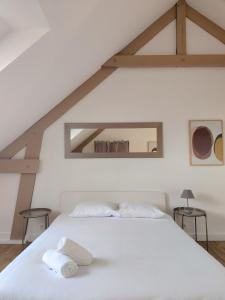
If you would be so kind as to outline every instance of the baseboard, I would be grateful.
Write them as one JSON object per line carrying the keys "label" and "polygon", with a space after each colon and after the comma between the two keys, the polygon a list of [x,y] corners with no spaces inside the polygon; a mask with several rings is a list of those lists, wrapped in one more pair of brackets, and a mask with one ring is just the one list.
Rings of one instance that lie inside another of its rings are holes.
{"label": "baseboard", "polygon": [[[221,233],[222,234],[210,234],[208,238],[209,238],[209,241],[225,241],[225,234]],[[197,238],[198,238],[199,241],[205,241],[206,239],[206,235],[204,234],[198,234]],[[195,238],[195,234],[193,233],[192,233],[189,235],[193,238]]]}
{"label": "baseboard", "polygon": [[[22,240],[11,240],[10,237],[10,232],[0,232],[0,244],[22,244]],[[26,240],[31,242],[35,240],[40,234],[40,232],[35,232],[31,233],[28,233],[25,239]]]}
{"label": "baseboard", "polygon": [[7,239],[7,240],[0,239],[0,245],[3,244],[7,245],[8,244],[16,244],[14,245],[18,244],[22,244],[22,240],[11,240]]}
{"label": "baseboard", "polygon": [[0,244],[22,244],[22,241],[20,240],[11,240],[10,237],[10,232],[0,232]]}

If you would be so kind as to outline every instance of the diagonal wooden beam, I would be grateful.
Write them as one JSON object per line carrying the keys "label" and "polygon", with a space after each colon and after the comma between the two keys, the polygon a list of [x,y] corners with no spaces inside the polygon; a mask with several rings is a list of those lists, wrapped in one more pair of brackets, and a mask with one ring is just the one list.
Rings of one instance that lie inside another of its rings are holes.
{"label": "diagonal wooden beam", "polygon": [[176,5],[177,10],[176,27],[176,53],[179,54],[183,55],[186,54],[186,4],[185,0],[179,0]]}
{"label": "diagonal wooden beam", "polygon": [[102,128],[98,129],[93,133],[89,136],[81,143],[72,150],[72,152],[82,152],[83,148],[86,146],[94,139],[100,134],[104,131],[104,129],[100,129]]}
{"label": "diagonal wooden beam", "polygon": [[28,140],[28,136],[23,134],[23,135],[20,136],[6,147],[0,152],[0,159],[9,159],[16,155],[19,151],[26,147],[27,142]]}
{"label": "diagonal wooden beam", "polygon": [[127,56],[119,55],[115,56],[104,65],[106,67],[113,67],[134,68],[139,68],[162,67],[225,67],[225,55],[143,55]]}
{"label": "diagonal wooden beam", "polygon": [[0,159],[0,173],[33,173],[36,174],[39,166],[39,160],[35,159]]}
{"label": "diagonal wooden beam", "polygon": [[[14,215],[13,223],[11,231],[11,239],[21,239],[23,235],[23,231],[24,227],[23,219],[19,214],[20,211],[26,209],[30,208],[32,200],[33,192],[36,178],[36,174],[23,174],[25,173],[21,174],[21,175],[19,187]],[[26,148],[25,159],[39,159],[41,147],[43,136],[43,131],[39,131],[41,132],[37,132],[35,138],[32,139]]]}
{"label": "diagonal wooden beam", "polygon": [[[57,105],[51,110],[43,117],[31,127],[20,136],[13,142],[0,152],[0,158],[9,158],[13,157],[16,153],[26,146],[29,141],[31,136],[35,134],[39,130],[44,130],[47,128],[64,114],[94,89],[102,82],[112,74],[117,68],[106,69],[102,68],[98,71],[80,86],[61,102]],[[127,54],[134,54],[140,49],[172,21],[176,18],[176,10],[175,6],[174,6],[152,24],[142,33],[124,48],[120,53]]]}
{"label": "diagonal wooden beam", "polygon": [[36,129],[32,126],[33,127],[28,130],[26,131],[21,135],[17,138],[5,148],[1,151],[0,152],[0,159],[7,158],[11,158],[16,155],[19,151],[26,147],[29,142],[29,140],[31,140],[36,137],[37,133],[38,134]]}
{"label": "diagonal wooden beam", "polygon": [[220,41],[225,44],[225,30],[199,12],[188,5],[186,5],[186,16],[193,22],[199,26],[213,36]]}
{"label": "diagonal wooden beam", "polygon": [[[10,158],[27,145],[27,148],[25,158],[34,158],[39,159],[41,145],[43,132],[52,124],[99,85],[115,71],[117,70],[117,66],[112,68],[102,68],[93,75],[61,102],[57,105],[38,121],[15,140],[0,152],[0,158]],[[13,223],[11,235],[11,239],[19,239],[22,237],[23,229],[23,224],[22,219],[19,215],[20,210],[29,208],[31,203],[35,181],[36,176],[33,174],[22,174],[21,177],[18,194]],[[151,25],[141,34],[124,48],[120,53],[127,54],[134,54],[148,42],[161,30],[176,18],[176,10],[175,6],[167,12]],[[32,136],[41,134],[39,138],[33,139]]]}
{"label": "diagonal wooden beam", "polygon": [[112,68],[110,69],[101,69],[93,75],[73,92],[61,102],[57,105],[51,110],[42,118],[26,131],[20,136],[12,143],[0,152],[0,158],[10,158],[16,154],[16,153],[27,145],[32,137],[36,135],[36,132],[43,131],[47,128],[65,113],[70,109],[78,102],[94,89],[103,81],[114,72],[118,68]]}
{"label": "diagonal wooden beam", "polygon": [[122,55],[133,55],[152,39],[169,24],[176,19],[176,6],[174,6],[170,9],[159,18],[153,23],[135,39],[130,43],[122,50],[117,54]]}

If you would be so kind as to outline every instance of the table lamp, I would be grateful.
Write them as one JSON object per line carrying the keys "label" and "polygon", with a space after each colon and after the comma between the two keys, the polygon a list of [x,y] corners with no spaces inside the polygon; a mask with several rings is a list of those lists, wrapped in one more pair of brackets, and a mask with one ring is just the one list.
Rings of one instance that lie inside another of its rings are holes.
{"label": "table lamp", "polygon": [[194,199],[195,198],[193,193],[192,190],[188,189],[187,189],[183,190],[183,191],[181,195],[181,198],[183,198],[187,200],[187,208],[189,208],[189,204],[188,200],[190,199]]}

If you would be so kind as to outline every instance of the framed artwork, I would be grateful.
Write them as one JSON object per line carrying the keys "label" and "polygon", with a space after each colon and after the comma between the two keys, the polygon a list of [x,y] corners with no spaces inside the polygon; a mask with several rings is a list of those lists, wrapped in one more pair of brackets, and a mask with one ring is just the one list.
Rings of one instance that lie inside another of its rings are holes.
{"label": "framed artwork", "polygon": [[190,148],[190,161],[191,165],[196,166],[217,166],[224,165],[223,137],[223,120],[190,120],[189,123]]}

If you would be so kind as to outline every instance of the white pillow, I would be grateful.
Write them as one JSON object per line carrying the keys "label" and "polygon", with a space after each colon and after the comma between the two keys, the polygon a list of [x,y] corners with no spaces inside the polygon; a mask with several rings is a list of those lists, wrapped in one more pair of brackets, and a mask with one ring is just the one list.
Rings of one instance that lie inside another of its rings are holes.
{"label": "white pillow", "polygon": [[123,202],[119,204],[119,213],[120,217],[124,218],[128,217],[141,218],[150,218],[155,219],[162,218],[165,214],[160,210],[150,204],[146,202],[140,202],[136,201],[138,202]]}
{"label": "white pillow", "polygon": [[77,204],[75,208],[69,216],[72,217],[105,217],[118,216],[118,205],[112,202],[100,201],[82,201]]}

